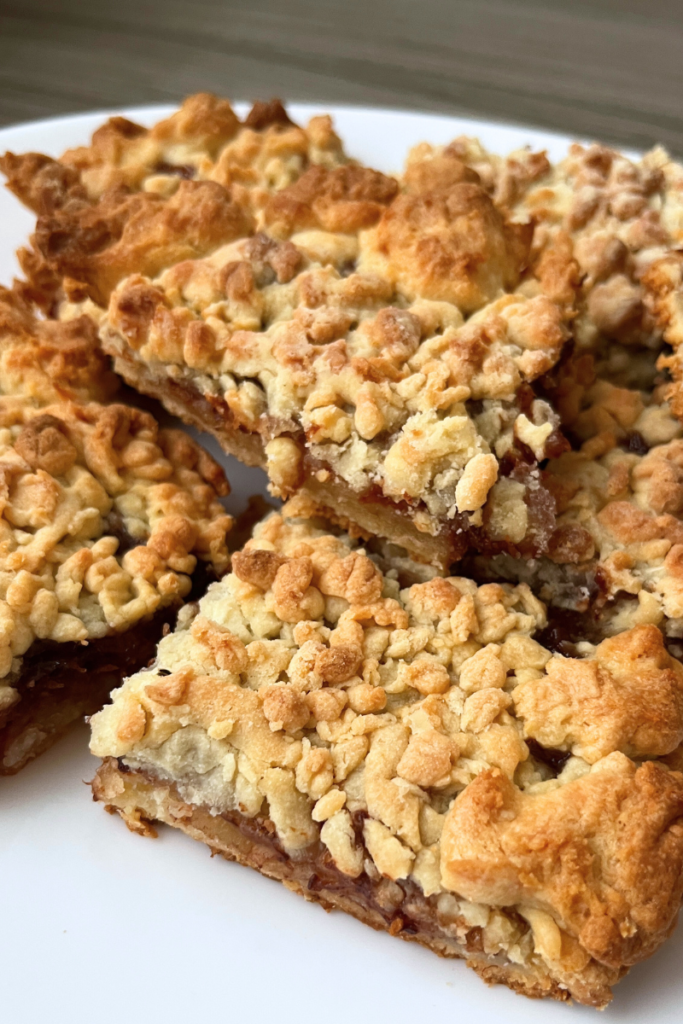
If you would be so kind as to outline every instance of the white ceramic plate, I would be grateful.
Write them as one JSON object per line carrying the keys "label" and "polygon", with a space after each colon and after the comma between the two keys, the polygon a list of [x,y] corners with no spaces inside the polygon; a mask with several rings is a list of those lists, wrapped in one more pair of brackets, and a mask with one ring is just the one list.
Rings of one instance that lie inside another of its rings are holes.
{"label": "white ceramic plate", "polygon": [[[510,1024],[565,1024],[594,1017],[594,1011],[523,999],[501,987],[489,989],[461,962],[441,960],[422,948],[376,933],[342,914],[329,915],[254,872],[209,856],[205,847],[168,828],[156,842],[139,838],[93,803],[84,781],[91,778],[96,764],[87,751],[87,730],[83,725],[14,778],[0,779],[0,1020],[5,1024],[36,1024],[47,1019],[57,1024],[119,1024],[127,1018],[170,1024],[239,1021],[243,1024],[292,1024],[316,1018],[326,1024],[413,1023],[429,1019]],[[554,159],[563,155],[569,140],[559,135],[459,118],[358,108],[329,108],[349,153],[387,172],[399,169],[408,147],[424,139],[441,144],[462,133],[478,135],[488,148],[502,153],[524,144],[547,148]],[[615,1001],[602,1018],[623,1024],[679,1024],[683,1018],[683,931],[617,987]],[[39,150],[55,156],[66,148],[84,143],[106,115],[98,113],[51,120],[0,130],[0,150]],[[8,283],[16,268],[13,252],[31,231],[33,219],[4,189],[0,196],[0,281]],[[264,475],[224,457],[236,508],[254,491],[263,489]],[[149,107],[123,113],[149,125],[172,108]],[[303,121],[321,109],[293,104],[293,117]]]}

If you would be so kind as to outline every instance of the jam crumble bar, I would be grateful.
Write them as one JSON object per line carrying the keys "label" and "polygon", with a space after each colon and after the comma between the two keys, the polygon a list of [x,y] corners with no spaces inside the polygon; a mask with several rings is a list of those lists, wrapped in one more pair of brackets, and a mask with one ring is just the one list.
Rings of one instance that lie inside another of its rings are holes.
{"label": "jam crumble bar", "polygon": [[683,777],[655,759],[677,750],[683,738],[683,669],[667,652],[655,626],[641,626],[582,650],[582,659],[554,655],[535,639],[546,628],[546,610],[525,585],[477,584],[457,576],[404,585],[405,562],[382,570],[352,541],[274,515],[256,528],[253,539],[233,559],[233,571],[181,616],[177,630],[160,642],[156,663],[126,681],[92,723],[92,751],[105,759],[93,783],[95,797],[120,814],[133,831],[154,835],[153,821],[166,822],[330,909],[341,908],[372,926],[426,945],[442,955],[463,957],[487,982],[504,982],[522,993],[605,1006],[615,981],[668,937],[683,890]]}
{"label": "jam crumble bar", "polygon": [[172,263],[201,254],[253,230],[254,217],[267,203],[271,193],[292,183],[310,167],[340,165],[347,162],[328,116],[313,118],[305,130],[293,124],[279,102],[257,103],[242,123],[228,102],[206,93],[188,98],[174,115],[148,130],[121,117],[113,117],[95,133],[90,146],[67,151],[58,161],[36,153],[0,156],[0,168],[7,177],[8,187],[39,217],[30,245],[17,253],[33,299],[49,309],[65,293],[84,292],[103,304],[119,279],[133,269],[153,275]]}
{"label": "jam crumble bar", "polygon": [[134,275],[113,292],[100,335],[118,370],[132,385],[160,399],[172,412],[216,435],[222,446],[242,460],[267,468],[274,493],[305,502],[305,515],[322,514],[346,527],[389,538],[425,561],[446,567],[481,534],[492,543],[534,543],[533,499],[528,492],[540,490],[536,463],[565,446],[552,410],[527,385],[554,364],[568,335],[566,311],[541,293],[516,292],[496,298],[466,320],[455,305],[428,299],[402,300],[385,278],[359,270],[344,274],[350,236],[304,232],[278,244],[263,234],[223,248],[205,259],[176,265],[154,282]]}
{"label": "jam crumble bar", "polygon": [[0,775],[13,773],[52,744],[72,721],[96,710],[125,675],[147,663],[158,640],[195,584],[198,590],[225,571],[228,561],[225,534],[231,523],[218,499],[228,488],[221,469],[185,433],[160,429],[151,415],[122,405],[64,402],[37,408],[24,397],[0,397],[0,460],[2,464],[2,548],[0,560]]}
{"label": "jam crumble bar", "polygon": [[[61,320],[88,312],[100,326],[103,345],[128,383],[160,399],[170,411],[216,435],[226,451],[269,470],[275,494],[296,497],[304,514],[326,514],[347,529],[388,537],[425,561],[445,567],[470,547],[509,549],[524,556],[543,547],[551,501],[542,489],[537,464],[566,446],[551,407],[527,386],[555,364],[570,336],[577,282],[576,264],[568,250],[530,261],[531,226],[507,218],[463,162],[446,180],[415,174],[400,181],[347,160],[327,118],[314,119],[305,130],[295,127],[277,104],[255,108],[242,125],[223,100],[201,95],[188,100],[176,115],[147,132],[116,119],[95,135],[92,145],[53,161],[34,155],[2,158],[11,189],[40,214],[32,248],[23,265],[39,301],[59,301]],[[55,287],[41,286],[53,274]]]}

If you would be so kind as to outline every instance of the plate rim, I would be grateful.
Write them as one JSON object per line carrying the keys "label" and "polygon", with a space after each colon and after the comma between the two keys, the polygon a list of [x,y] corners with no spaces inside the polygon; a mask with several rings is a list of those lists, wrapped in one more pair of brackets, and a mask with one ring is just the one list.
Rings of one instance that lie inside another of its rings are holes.
{"label": "plate rim", "polygon": [[[547,139],[559,145],[568,145],[574,142],[587,145],[598,140],[565,133],[556,129],[549,129],[524,122],[507,121],[494,118],[487,118],[461,113],[367,104],[333,103],[291,100],[282,100],[288,110],[299,112],[294,115],[303,118],[329,113],[332,117],[362,115],[423,119],[427,122],[450,121],[466,123],[476,129],[497,129],[512,132],[525,132],[532,136]],[[60,126],[95,118],[105,120],[115,116],[131,118],[167,117],[180,108],[180,103],[157,103],[126,105],[74,112],[7,124],[0,126],[0,142],[5,133],[53,130]],[[251,101],[230,99],[230,103],[239,112],[247,111],[252,105]],[[640,151],[624,148],[619,151],[628,155],[641,155]]]}

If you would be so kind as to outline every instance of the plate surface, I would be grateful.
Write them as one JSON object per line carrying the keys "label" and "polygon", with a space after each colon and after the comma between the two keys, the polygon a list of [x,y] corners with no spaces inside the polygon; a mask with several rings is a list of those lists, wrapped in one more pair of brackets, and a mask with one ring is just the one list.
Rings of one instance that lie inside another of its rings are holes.
{"label": "plate surface", "polygon": [[[0,780],[0,847],[2,1019],[10,1024],[33,1024],[48,1019],[57,1024],[119,1024],[129,1016],[166,1024],[230,1020],[292,1024],[315,1015],[328,1024],[361,1024],[378,1021],[405,1024],[428,1019],[516,1024],[567,1024],[596,1018],[594,1010],[526,1000],[501,987],[489,989],[460,961],[441,960],[428,950],[381,935],[341,914],[329,915],[257,873],[209,856],[205,847],[168,828],[156,842],[139,838],[93,803],[84,781],[91,778],[97,764],[87,751],[87,728],[80,725],[56,747],[15,777]],[[525,144],[546,148],[555,160],[563,155],[570,140],[560,135],[466,119],[364,108],[328,107],[349,153],[389,173],[401,167],[407,148],[423,140],[442,144],[463,133],[479,136],[489,149],[502,153]],[[683,934],[681,930],[661,951],[617,987],[615,1000],[602,1019],[625,1024],[679,1024],[683,1016]],[[95,113],[0,129],[0,152],[38,150],[55,156],[68,147],[85,143],[106,115]],[[32,230],[33,219],[6,190],[0,191],[0,282],[8,282],[17,269],[14,252]],[[232,507],[240,508],[250,493],[264,490],[265,475],[221,456],[233,486]],[[122,112],[148,125],[171,111],[171,107],[148,107]],[[292,104],[293,118],[303,121],[323,108]]]}

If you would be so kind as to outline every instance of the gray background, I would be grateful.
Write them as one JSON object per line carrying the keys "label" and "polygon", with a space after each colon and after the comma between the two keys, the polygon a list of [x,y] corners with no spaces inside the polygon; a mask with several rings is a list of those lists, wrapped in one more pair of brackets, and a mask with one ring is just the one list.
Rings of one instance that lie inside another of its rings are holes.
{"label": "gray background", "polygon": [[281,97],[291,99],[374,104],[480,115],[502,121],[526,123],[627,145],[646,146],[659,140],[683,157],[683,0],[345,0],[87,0],[0,0],[0,124],[88,109],[177,100],[191,91],[209,89],[236,99]]}

